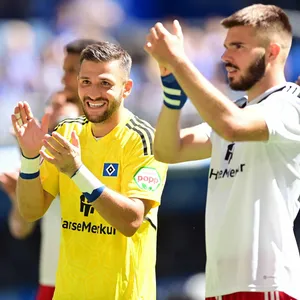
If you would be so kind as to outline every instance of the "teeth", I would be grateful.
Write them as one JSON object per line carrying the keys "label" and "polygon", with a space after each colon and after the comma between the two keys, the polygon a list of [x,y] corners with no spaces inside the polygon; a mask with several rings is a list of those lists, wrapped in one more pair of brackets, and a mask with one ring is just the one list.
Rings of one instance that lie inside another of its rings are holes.
{"label": "teeth", "polygon": [[96,104],[89,102],[89,106],[93,108],[98,108],[104,106],[105,103],[97,104]]}
{"label": "teeth", "polygon": [[228,72],[231,72],[236,71],[236,68],[229,67],[227,68]]}

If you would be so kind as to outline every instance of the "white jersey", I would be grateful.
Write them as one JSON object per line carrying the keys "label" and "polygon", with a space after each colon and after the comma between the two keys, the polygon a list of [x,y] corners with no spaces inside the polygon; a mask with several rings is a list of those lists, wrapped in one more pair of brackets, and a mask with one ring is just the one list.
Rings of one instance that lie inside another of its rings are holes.
{"label": "white jersey", "polygon": [[55,286],[55,281],[59,255],[60,243],[61,220],[61,216],[60,205],[59,197],[56,197],[52,202],[49,208],[46,213],[43,217],[41,221],[41,239],[40,262],[40,266],[39,283],[43,285],[50,286]]}
{"label": "white jersey", "polygon": [[257,105],[264,116],[269,130],[269,140],[265,142],[228,142],[219,136],[206,124],[201,125],[210,137],[212,145],[212,155],[210,168],[206,210],[206,246],[207,254],[206,277],[206,296],[210,297],[223,295],[241,291],[281,291],[295,298],[300,300],[300,260],[297,246],[293,231],[293,222],[298,212],[300,204],[298,199],[300,194],[300,101],[297,97],[300,91],[300,87],[294,84],[287,83],[285,88],[281,86],[274,87],[246,105]]}

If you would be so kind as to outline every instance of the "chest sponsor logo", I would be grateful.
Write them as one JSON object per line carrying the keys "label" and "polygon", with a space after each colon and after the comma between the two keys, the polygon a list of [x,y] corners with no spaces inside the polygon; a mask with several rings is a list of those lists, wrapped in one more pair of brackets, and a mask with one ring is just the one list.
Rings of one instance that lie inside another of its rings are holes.
{"label": "chest sponsor logo", "polygon": [[63,229],[80,232],[86,232],[94,234],[107,235],[116,235],[116,230],[114,227],[101,224],[94,224],[91,222],[84,221],[78,222],[71,221],[62,219],[62,223],[61,225]]}
{"label": "chest sponsor logo", "polygon": [[154,191],[160,186],[161,182],[160,176],[155,168],[145,167],[143,167],[138,170],[134,176],[134,180],[139,188],[143,190],[150,191]]}
{"label": "chest sponsor logo", "polygon": [[[234,168],[230,168],[230,167],[222,169],[216,169],[212,167],[210,170],[209,175],[209,179],[213,179],[216,180],[226,178],[232,178],[236,176],[240,173],[244,172],[246,164],[242,163],[238,167]],[[229,166],[234,154],[235,143],[232,143],[227,146],[226,152],[224,158],[224,162],[225,160]]]}
{"label": "chest sponsor logo", "polygon": [[[87,221],[72,221],[65,219],[62,218],[61,225],[63,229],[80,232],[86,232],[94,234],[107,235],[116,235],[116,230],[114,227],[101,224],[102,223],[95,224],[87,219]],[[85,217],[89,217],[90,215],[95,213],[95,210],[93,206],[89,203],[87,201],[83,194],[80,197],[80,205],[79,210],[81,214]]]}
{"label": "chest sponsor logo", "polygon": [[218,169],[211,168],[209,174],[209,179],[214,179],[216,180],[226,178],[231,178],[235,177],[238,173],[242,173],[244,170],[245,164],[240,164],[238,168],[227,168],[220,170],[216,170]]}
{"label": "chest sponsor logo", "polygon": [[230,163],[232,158],[233,158],[234,147],[235,143],[232,143],[227,146],[227,150],[225,156],[224,160],[225,159],[226,162],[227,160],[228,164]]}
{"label": "chest sponsor logo", "polygon": [[94,206],[93,208],[92,204],[88,203],[84,195],[81,195],[80,198],[80,212],[86,217],[90,216],[89,215],[94,213]]}

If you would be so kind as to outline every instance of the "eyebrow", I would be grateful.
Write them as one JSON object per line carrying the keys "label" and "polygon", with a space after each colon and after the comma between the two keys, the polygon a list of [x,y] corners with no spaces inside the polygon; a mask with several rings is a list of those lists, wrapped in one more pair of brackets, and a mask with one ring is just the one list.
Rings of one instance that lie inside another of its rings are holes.
{"label": "eyebrow", "polygon": [[[243,45],[246,43],[240,42],[232,42],[228,44],[230,45],[228,46],[236,46]],[[227,49],[228,48],[224,42],[223,46]]]}
{"label": "eyebrow", "polygon": [[[97,76],[99,80],[105,80],[110,82],[114,84],[115,84],[115,80],[112,78],[109,77],[111,76],[103,76],[102,78],[100,74],[99,76]],[[78,76],[78,79],[85,80],[91,80],[91,77],[87,76]]]}

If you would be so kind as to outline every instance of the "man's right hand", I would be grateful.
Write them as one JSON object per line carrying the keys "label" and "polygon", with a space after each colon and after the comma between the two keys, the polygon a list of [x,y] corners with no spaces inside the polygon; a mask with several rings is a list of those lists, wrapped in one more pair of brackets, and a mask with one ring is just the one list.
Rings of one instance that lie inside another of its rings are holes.
{"label": "man's right hand", "polygon": [[19,102],[15,108],[14,113],[11,117],[12,122],[15,133],[17,139],[22,152],[25,157],[29,158],[33,158],[39,155],[39,151],[42,147],[42,141],[44,137],[48,132],[49,117],[46,113],[42,119],[41,124],[34,118],[29,105],[27,102]]}

